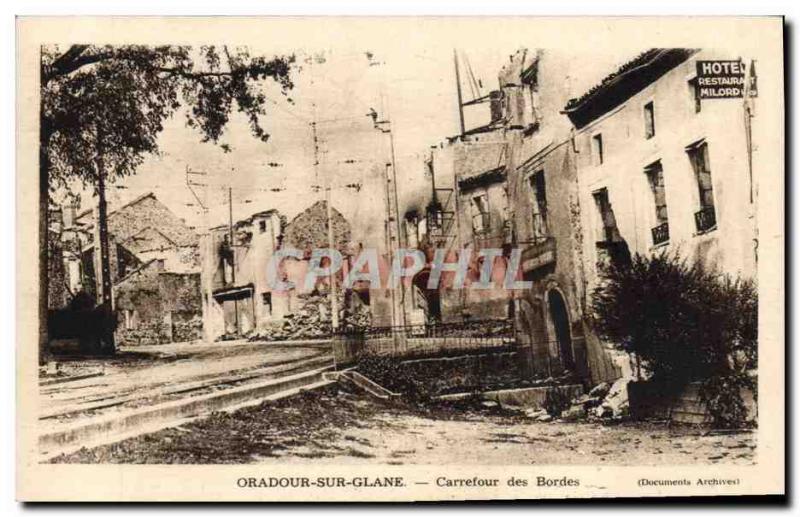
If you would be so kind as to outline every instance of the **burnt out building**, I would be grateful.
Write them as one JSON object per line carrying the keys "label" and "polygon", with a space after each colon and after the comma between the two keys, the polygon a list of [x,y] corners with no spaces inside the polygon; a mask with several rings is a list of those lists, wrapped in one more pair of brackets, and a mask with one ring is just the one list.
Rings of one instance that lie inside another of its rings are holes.
{"label": "burnt out building", "polygon": [[[325,201],[318,201],[289,221],[276,210],[261,211],[231,225],[212,228],[205,249],[210,250],[204,264],[203,283],[208,305],[206,312],[206,338],[210,340],[260,336],[267,340],[327,337],[331,331],[330,278],[320,278],[308,289],[304,283],[304,275],[308,271],[313,249],[328,249],[328,208]],[[363,325],[370,321],[370,289],[360,287],[344,292],[341,288],[342,273],[335,277],[339,316],[342,325],[349,324],[354,317]],[[330,215],[335,250],[342,254],[346,266],[358,251],[352,244],[351,225],[339,211],[331,206]],[[288,248],[298,250],[299,256],[283,257],[277,270],[278,280],[293,283],[292,289],[278,289],[270,282],[268,266],[277,251]]]}
{"label": "burnt out building", "polygon": [[568,371],[591,383],[614,380],[621,375],[614,353],[600,342],[586,323],[586,293],[582,273],[582,253],[581,206],[578,193],[577,156],[571,141],[569,120],[559,111],[570,94],[564,83],[574,73],[575,61],[555,51],[522,49],[513,54],[498,76],[506,103],[507,139],[509,147],[508,186],[511,211],[511,245],[521,251],[520,273],[525,281],[531,282],[529,289],[513,291],[515,328],[521,355],[534,376],[552,376]]}
{"label": "burnt out building", "polygon": [[[109,240],[109,260],[112,288],[112,305],[117,321],[115,339],[121,345],[155,344],[181,340],[193,340],[201,337],[201,302],[198,236],[182,219],[178,217],[151,192],[109,211],[107,221]],[[50,260],[62,263],[54,271],[61,271],[57,281],[63,284],[62,307],[69,306],[76,297],[92,302],[98,300],[99,292],[97,272],[100,258],[95,246],[98,230],[95,210],[90,209],[77,213],[74,206],[61,207],[59,222],[53,234],[57,236],[59,252],[52,255]],[[176,284],[183,285],[179,290],[169,287]]]}
{"label": "burnt out building", "polygon": [[[422,312],[427,322],[434,313],[438,321],[464,321],[472,318],[512,320],[521,369],[530,377],[548,377],[571,373],[588,383],[613,380],[621,376],[616,356],[594,336],[585,319],[587,296],[582,274],[583,256],[581,208],[579,199],[576,149],[572,146],[570,120],[559,112],[570,96],[565,85],[577,62],[552,51],[522,49],[513,54],[498,75],[498,89],[481,100],[489,106],[489,122],[433,148],[425,164],[425,174],[431,184],[424,218],[417,215],[420,210],[406,212],[406,233],[414,236],[430,262],[419,275],[423,282],[415,282],[415,293],[422,301],[408,310]],[[500,274],[494,277],[496,289],[424,289],[424,282],[428,275],[433,248],[446,248],[449,262],[455,262],[462,253],[469,252],[472,258],[467,278],[476,281],[484,264],[478,252],[489,247],[503,252],[492,259]],[[520,251],[518,278],[530,284],[526,289],[502,289],[503,273],[511,264],[511,249]]]}

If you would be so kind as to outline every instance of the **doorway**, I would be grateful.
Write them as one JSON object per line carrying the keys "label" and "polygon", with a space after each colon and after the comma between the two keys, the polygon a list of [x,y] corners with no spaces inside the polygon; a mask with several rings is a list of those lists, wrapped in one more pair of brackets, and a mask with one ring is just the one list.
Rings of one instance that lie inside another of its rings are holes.
{"label": "doorway", "polygon": [[550,319],[554,330],[555,338],[562,364],[565,370],[574,371],[576,365],[572,345],[572,341],[569,318],[566,305],[563,297],[559,291],[555,289],[551,289],[547,295]]}

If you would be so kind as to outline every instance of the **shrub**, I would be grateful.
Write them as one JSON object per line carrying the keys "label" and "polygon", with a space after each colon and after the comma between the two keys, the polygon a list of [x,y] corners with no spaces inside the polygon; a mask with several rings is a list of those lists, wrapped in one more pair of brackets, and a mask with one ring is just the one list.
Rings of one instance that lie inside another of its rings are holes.
{"label": "shrub", "polygon": [[693,381],[704,381],[703,397],[722,412],[713,417],[719,422],[729,424],[740,417],[741,398],[737,389],[730,389],[734,385],[744,387],[743,372],[757,367],[757,291],[753,282],[723,275],[707,269],[699,262],[690,262],[666,251],[651,257],[636,254],[628,265],[610,263],[602,266],[601,282],[592,294],[591,310],[592,324],[600,336],[626,352],[635,354],[652,380],[668,387],[679,387]]}

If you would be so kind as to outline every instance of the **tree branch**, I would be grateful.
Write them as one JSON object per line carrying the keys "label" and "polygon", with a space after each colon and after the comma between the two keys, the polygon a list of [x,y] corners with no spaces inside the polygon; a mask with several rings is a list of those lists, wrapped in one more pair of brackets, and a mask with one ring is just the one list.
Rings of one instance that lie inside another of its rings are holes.
{"label": "tree branch", "polygon": [[70,49],[61,56],[55,60],[53,64],[45,68],[42,75],[42,85],[46,84],[53,79],[73,72],[84,66],[96,63],[113,57],[113,52],[98,52],[97,54],[83,55],[83,52],[89,47],[86,45],[73,45]]}

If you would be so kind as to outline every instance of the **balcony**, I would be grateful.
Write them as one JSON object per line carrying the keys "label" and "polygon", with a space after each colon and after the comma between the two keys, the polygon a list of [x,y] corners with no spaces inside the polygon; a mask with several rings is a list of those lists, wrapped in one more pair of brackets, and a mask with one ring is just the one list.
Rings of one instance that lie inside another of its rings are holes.
{"label": "balcony", "polygon": [[716,227],[716,218],[714,205],[703,208],[699,211],[695,213],[695,221],[698,234],[699,233],[705,233],[712,230]]}
{"label": "balcony", "polygon": [[668,222],[665,222],[651,229],[653,241],[653,245],[656,246],[667,243],[669,240],[669,227]]}
{"label": "balcony", "polygon": [[518,242],[518,246],[522,249],[521,260],[522,271],[526,273],[547,265],[554,263],[556,259],[556,241],[554,237],[548,236],[544,236],[528,241],[522,241]]}

